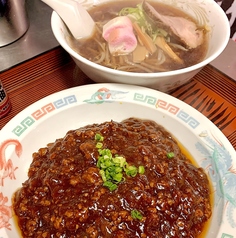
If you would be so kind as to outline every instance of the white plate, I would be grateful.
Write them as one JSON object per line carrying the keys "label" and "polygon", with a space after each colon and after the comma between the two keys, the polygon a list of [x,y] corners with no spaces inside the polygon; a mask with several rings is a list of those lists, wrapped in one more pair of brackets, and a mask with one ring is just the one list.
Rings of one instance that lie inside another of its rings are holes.
{"label": "white plate", "polygon": [[129,117],[137,117],[145,119],[151,119],[162,125],[178,139],[192,155],[199,165],[208,173],[214,188],[214,200],[212,217],[209,229],[206,236],[209,238],[231,238],[235,237],[236,231],[236,153],[234,149],[227,139],[216,126],[200,113],[185,103],[173,97],[157,91],[141,87],[118,84],[95,84],[84,86],[76,87],[53,94],[33,104],[24,110],[11,120],[0,132],[0,234],[0,238],[15,238],[20,237],[19,231],[17,230],[11,207],[11,199],[12,195],[21,185],[27,178],[27,172],[32,159],[32,153],[45,146],[48,142],[53,142],[58,138],[63,137],[68,130],[73,129],[90,124],[113,120],[120,121]]}

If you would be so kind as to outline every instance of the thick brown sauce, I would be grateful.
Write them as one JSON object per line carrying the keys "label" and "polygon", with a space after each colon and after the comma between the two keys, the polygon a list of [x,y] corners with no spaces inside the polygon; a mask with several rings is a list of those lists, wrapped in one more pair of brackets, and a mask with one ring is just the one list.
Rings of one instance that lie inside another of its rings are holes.
{"label": "thick brown sauce", "polygon": [[[196,167],[184,156],[176,142],[171,135],[155,122],[130,118],[121,123],[111,122],[91,125],[73,131],[69,131],[65,137],[33,154],[33,160],[28,173],[29,179],[23,183],[23,187],[17,191],[13,199],[13,205],[23,237],[58,237],[62,238],[85,237],[125,237],[129,238],[136,237],[189,237],[199,237],[205,222],[211,217],[210,192],[209,183],[206,175],[201,168]],[[103,147],[109,149],[115,154],[124,156],[129,164],[145,166],[145,173],[134,178],[128,177],[118,185],[118,189],[112,192],[105,188],[96,165],[98,154],[94,137],[97,132],[104,136]],[[142,213],[144,219],[140,221],[131,217],[131,212],[134,208]],[[169,152],[174,152],[175,157],[169,160],[166,155]]]}
{"label": "thick brown sauce", "polygon": [[[177,143],[180,148],[181,152],[183,153],[185,157],[189,159],[194,166],[199,167],[198,163],[195,160],[188,150],[180,143],[176,140]],[[210,217],[206,222],[203,227],[202,233],[198,235],[197,238],[206,238],[208,233],[211,222],[211,218],[213,217]],[[210,204],[213,204],[214,200],[214,195],[213,186],[211,182],[209,177],[207,175],[209,183],[210,200]]]}

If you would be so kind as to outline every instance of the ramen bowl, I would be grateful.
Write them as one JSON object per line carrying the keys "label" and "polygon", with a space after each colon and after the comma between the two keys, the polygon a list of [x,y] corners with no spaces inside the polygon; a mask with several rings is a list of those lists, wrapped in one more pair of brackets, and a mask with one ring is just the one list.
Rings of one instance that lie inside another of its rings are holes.
{"label": "ramen bowl", "polygon": [[[17,115],[1,129],[0,134],[1,167],[0,174],[0,214],[1,220],[0,237],[7,238],[21,238],[20,234],[12,208],[12,198],[17,189],[27,180],[33,153],[59,138],[64,137],[67,132],[94,123],[101,123],[112,120],[118,122],[131,117],[153,120],[170,132],[185,149],[185,153],[191,156],[199,167],[202,167],[209,178],[212,188],[212,215],[202,237],[213,238],[234,237],[236,233],[236,209],[235,205],[236,193],[236,176],[235,172],[236,160],[236,152],[228,140],[216,126],[199,112],[183,102],[167,94],[151,89],[132,85],[108,83],[103,85],[98,83],[69,89],[48,96],[31,105]],[[32,201],[32,208],[36,209],[37,196],[29,200]],[[49,204],[43,203],[41,208],[44,209]],[[35,212],[32,216],[38,216],[41,212]],[[90,182],[88,190],[92,194]],[[48,176],[52,171],[49,166]],[[91,209],[96,207],[91,205]],[[30,220],[30,224],[35,221]],[[60,229],[63,225],[61,222]]]}
{"label": "ramen bowl", "polygon": [[[164,92],[168,92],[185,83],[189,80],[205,66],[219,56],[226,46],[228,42],[230,33],[230,29],[228,20],[224,12],[216,2],[211,0],[198,0],[194,1],[190,0],[153,0],[168,4],[180,9],[189,14],[201,25],[207,25],[209,30],[209,46],[205,57],[201,62],[186,68],[166,72],[148,73],[135,73],[122,71],[105,67],[90,61],[80,55],[73,50],[68,43],[67,40],[69,33],[67,28],[56,12],[53,12],[51,19],[51,27],[56,38],[59,43],[71,56],[80,69],[91,79],[96,82],[123,83],[144,86],[151,88],[157,89]],[[94,7],[98,5],[110,1],[108,0],[102,0],[94,1],[90,0],[84,1],[80,0],[81,4],[87,9]]]}

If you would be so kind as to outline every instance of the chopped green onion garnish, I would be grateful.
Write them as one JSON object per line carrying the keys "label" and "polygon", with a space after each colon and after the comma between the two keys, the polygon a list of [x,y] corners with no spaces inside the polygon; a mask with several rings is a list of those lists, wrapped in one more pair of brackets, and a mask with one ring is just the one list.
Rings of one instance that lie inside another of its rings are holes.
{"label": "chopped green onion garnish", "polygon": [[121,182],[123,177],[123,174],[121,173],[116,173],[118,174],[114,174],[112,177],[113,180],[117,182]]}
{"label": "chopped green onion garnish", "polygon": [[127,164],[124,170],[126,173],[126,175],[133,177],[135,177],[136,176],[138,171],[136,167],[135,166],[131,166]]}
{"label": "chopped green onion garnish", "polygon": [[143,216],[142,215],[140,211],[139,213],[139,211],[135,209],[136,210],[132,210],[131,213],[131,217],[134,219],[142,220]]}
{"label": "chopped green onion garnish", "polygon": [[98,150],[99,156],[97,162],[97,166],[100,170],[100,174],[104,183],[102,184],[110,189],[110,191],[114,191],[117,187],[117,184],[125,180],[124,175],[125,174],[128,176],[135,177],[138,173],[143,174],[145,170],[144,171],[144,166],[139,166],[139,168],[133,165],[129,165],[124,157],[117,155],[113,156],[111,150],[107,149],[103,149],[103,144],[101,141],[105,140],[104,139],[100,134],[96,134],[95,136],[95,140],[98,141],[96,145],[96,147]]}
{"label": "chopped green onion garnish", "polygon": [[125,167],[124,166],[126,162],[126,159],[125,158],[120,156],[115,156],[117,157],[113,158],[113,162],[116,164],[121,167]]}
{"label": "chopped green onion garnish", "polygon": [[105,171],[101,169],[99,172],[101,176],[103,181],[105,182],[106,180]]}
{"label": "chopped green onion garnish", "polygon": [[104,139],[104,138],[101,134],[97,133],[95,136],[95,140],[98,141],[103,141]]}
{"label": "chopped green onion garnish", "polygon": [[107,181],[103,183],[104,186],[109,188],[110,191],[113,191],[117,189],[117,185],[111,182],[111,181]]}
{"label": "chopped green onion garnish", "polygon": [[174,152],[170,152],[168,153],[167,154],[168,159],[169,158],[173,158],[175,156]]}
{"label": "chopped green onion garnish", "polygon": [[147,17],[143,8],[142,3],[141,3],[134,7],[128,7],[121,9],[121,11],[119,13],[120,16],[128,16],[129,18],[134,20],[139,25],[143,32],[146,32],[154,42],[157,36],[162,36],[166,38],[168,35],[168,33],[163,29],[158,27]]}
{"label": "chopped green onion garnish", "polygon": [[98,143],[97,141],[96,148],[100,149],[101,147],[102,149],[103,143],[99,142]]}
{"label": "chopped green onion garnish", "polygon": [[138,170],[139,174],[144,174],[145,170],[144,166],[139,166]]}

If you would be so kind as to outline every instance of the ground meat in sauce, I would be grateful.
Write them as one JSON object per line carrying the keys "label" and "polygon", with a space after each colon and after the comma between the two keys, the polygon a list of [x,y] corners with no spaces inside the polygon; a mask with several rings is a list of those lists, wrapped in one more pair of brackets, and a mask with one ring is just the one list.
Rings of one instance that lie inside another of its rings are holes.
{"label": "ground meat in sauce", "polygon": [[[16,193],[13,199],[14,210],[18,218],[18,223],[24,237],[50,238],[99,237],[114,237],[118,238],[147,237],[167,238],[172,237],[197,237],[203,228],[203,224],[211,217],[211,208],[209,196],[209,185],[207,177],[202,168],[196,168],[181,152],[177,144],[170,134],[162,127],[152,121],[130,118],[120,123],[114,121],[90,125],[76,130],[70,131],[62,138],[33,154],[33,160],[28,173],[29,178]],[[115,191],[111,192],[104,186],[96,164],[99,151],[95,148],[96,142],[94,138],[97,132],[104,136],[103,146],[111,150],[113,154],[117,154],[125,157],[127,162],[136,166],[145,165],[145,174],[138,174],[135,178],[128,177],[120,183]],[[130,212],[135,209],[142,213],[142,220],[132,218]],[[168,152],[174,152],[175,157],[170,159],[166,157]]]}

